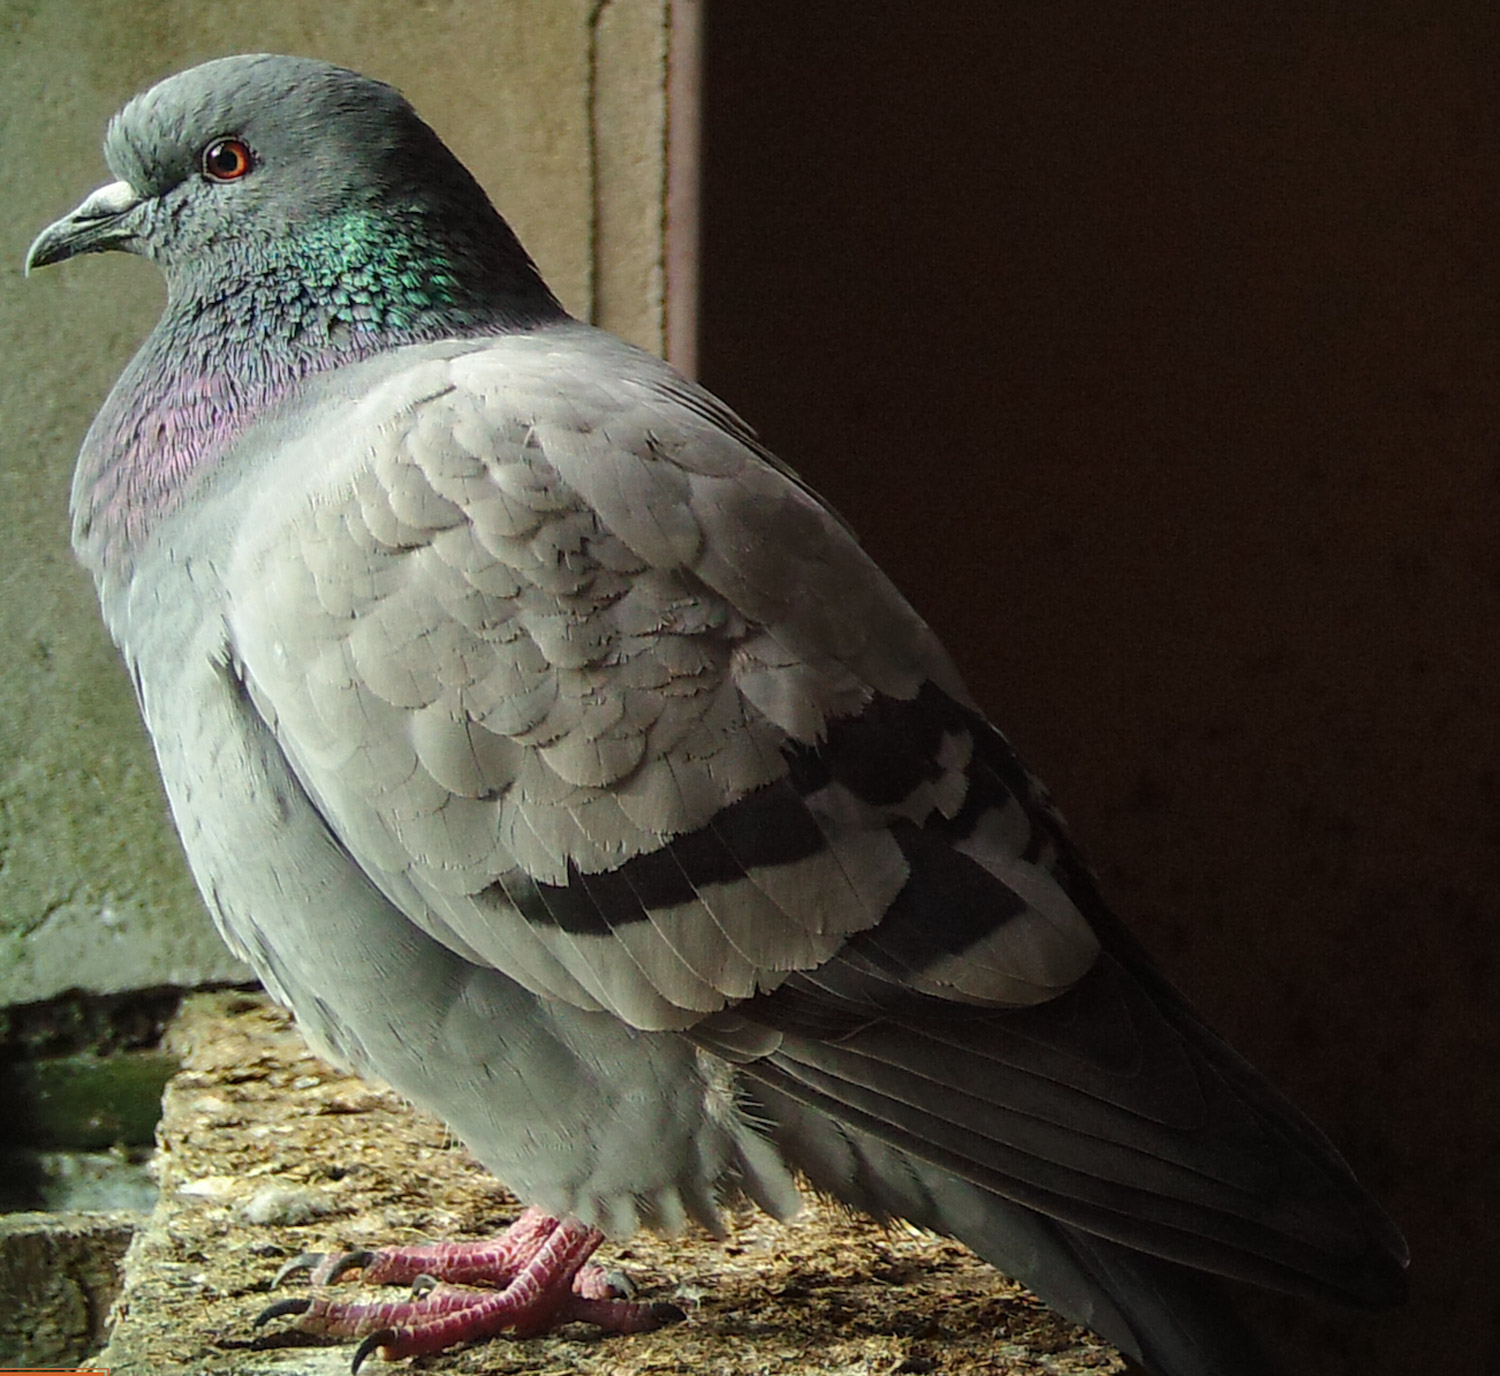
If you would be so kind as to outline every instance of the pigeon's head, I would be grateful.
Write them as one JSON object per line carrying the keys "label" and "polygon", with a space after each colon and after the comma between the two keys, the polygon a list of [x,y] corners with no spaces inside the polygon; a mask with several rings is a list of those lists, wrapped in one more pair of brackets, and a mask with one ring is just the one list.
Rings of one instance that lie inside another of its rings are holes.
{"label": "pigeon's head", "polygon": [[340,67],[310,59],[260,54],[217,59],[172,76],[129,102],[110,124],[105,141],[106,161],[116,177],[39,235],[28,253],[27,270],[90,252],[118,249],[148,256],[161,266],[172,285],[194,295],[232,290],[237,277],[305,272],[323,287],[351,277],[378,290],[383,275],[410,288],[415,277],[450,295],[458,278],[470,294],[498,286],[509,293],[537,291],[551,301],[529,260],[475,181],[395,88]]}

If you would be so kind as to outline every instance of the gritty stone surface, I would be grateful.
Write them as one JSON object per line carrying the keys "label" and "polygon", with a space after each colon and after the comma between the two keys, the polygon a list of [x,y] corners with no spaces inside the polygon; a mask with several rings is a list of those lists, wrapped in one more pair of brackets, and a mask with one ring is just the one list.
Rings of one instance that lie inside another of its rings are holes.
{"label": "gritty stone surface", "polygon": [[116,1213],[19,1213],[0,1216],[0,1364],[8,1366],[48,1366],[79,1361],[103,1339],[106,1316],[120,1288],[120,1263],[142,1214]]}
{"label": "gritty stone surface", "polygon": [[[349,1077],[310,1055],[285,1014],[262,997],[235,993],[192,996],[168,1038],[184,1065],[166,1093],[158,1156],[161,1203],[131,1248],[111,1342],[98,1361],[114,1371],[169,1376],[317,1376],[348,1373],[352,1344],[323,1345],[277,1318],[257,1332],[253,1317],[276,1297],[298,1293],[295,1277],[273,1294],[269,1282],[284,1262],[305,1252],[495,1234],[518,1209],[437,1120],[412,1112],[392,1090]],[[577,1326],[543,1339],[501,1338],[414,1361],[407,1369],[468,1373],[580,1373],[584,1376],[639,1376],[662,1372],[701,1372],[724,1376],[817,1376],[941,1372],[948,1376],[1068,1376],[1125,1370],[1112,1351],[1060,1319],[956,1244],[897,1228],[887,1229],[817,1204],[788,1226],[748,1210],[735,1214],[730,1237],[720,1242],[697,1232],[671,1240],[644,1234],[600,1250],[600,1261],[628,1272],[644,1300],[671,1300],[688,1312],[686,1322],[651,1334],[609,1339]],[[286,1212],[261,1207],[276,1198],[296,1204]],[[372,1358],[363,1370],[378,1374],[386,1365]]]}
{"label": "gritty stone surface", "polygon": [[662,281],[667,0],[600,5],[596,0],[447,0],[442,4],[371,0],[321,7],[166,0],[143,7],[77,0],[66,5],[10,5],[0,55],[0,140],[17,155],[0,160],[0,329],[8,365],[0,373],[0,548],[0,640],[8,649],[0,664],[0,1005],[41,1000],[71,986],[99,992],[248,979],[211,929],[185,870],[124,672],[100,626],[88,580],[70,559],[66,505],[73,459],[93,414],[160,310],[163,285],[151,265],[119,254],[67,263],[23,282],[19,267],[33,235],[108,177],[99,150],[105,123],[126,98],[176,69],[246,48],[314,55],[351,66],[399,86],[490,192],[566,305],[651,349],[662,347],[664,308]]}

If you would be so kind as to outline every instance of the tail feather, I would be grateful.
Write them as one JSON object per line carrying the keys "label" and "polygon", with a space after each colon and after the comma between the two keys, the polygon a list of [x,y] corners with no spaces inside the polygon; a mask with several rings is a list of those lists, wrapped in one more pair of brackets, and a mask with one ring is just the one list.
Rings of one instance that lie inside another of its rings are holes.
{"label": "tail feather", "polygon": [[[1049,1003],[1018,1010],[965,1010],[919,995],[891,1015],[852,1019],[846,1028],[808,1030],[808,1012],[826,1012],[828,1000],[799,975],[736,1011],[743,1021],[782,1033],[773,1051],[740,1062],[743,1080],[842,1120],[848,1127],[1061,1223],[1184,1266],[1295,1293],[1377,1306],[1399,1302],[1406,1288],[1404,1241],[1378,1205],[1362,1190],[1324,1135],[1201,1023],[1166,983],[1105,951],[1085,979]],[[1114,1048],[1102,1053],[1097,1045],[1099,1028],[1113,1028]]]}
{"label": "tail feather", "polygon": [[1002,1272],[1024,1284],[1053,1309],[1104,1338],[1156,1376],[1274,1376],[1274,1369],[1212,1278],[1067,1226],[953,1175],[762,1085],[754,1089],[754,1111],[767,1123],[783,1152],[816,1189],[877,1218],[900,1218],[962,1242]]}
{"label": "tail feather", "polygon": [[[1057,1225],[1064,1244],[1076,1253],[1081,1267],[1125,1319],[1131,1340],[1104,1333],[1116,1346],[1163,1376],[1271,1376],[1276,1369],[1231,1305],[1219,1280],[1077,1230]],[[982,1253],[981,1243],[969,1243]]]}

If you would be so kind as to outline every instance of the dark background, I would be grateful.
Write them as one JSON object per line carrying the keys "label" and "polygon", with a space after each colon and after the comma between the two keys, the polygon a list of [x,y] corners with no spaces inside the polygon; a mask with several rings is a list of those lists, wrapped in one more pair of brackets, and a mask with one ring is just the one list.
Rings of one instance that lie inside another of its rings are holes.
{"label": "dark background", "polygon": [[1500,9],[1493,4],[799,4],[721,0],[707,7],[701,375],[837,506],[955,652],[976,693],[1053,789],[1116,904],[1215,1024],[1313,1113],[1407,1230],[1414,1254],[1412,1305],[1379,1317],[1267,1298],[1255,1306],[1311,1374],[1500,1372],[1500,1043],[1495,996],[1500,828],[1500,213]]}

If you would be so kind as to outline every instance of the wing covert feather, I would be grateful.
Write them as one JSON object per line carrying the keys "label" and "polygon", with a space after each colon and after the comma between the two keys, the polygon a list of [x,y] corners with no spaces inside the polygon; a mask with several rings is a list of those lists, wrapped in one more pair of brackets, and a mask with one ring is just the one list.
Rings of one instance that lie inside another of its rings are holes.
{"label": "wing covert feather", "polygon": [[[285,447],[232,549],[230,637],[252,695],[335,834],[412,920],[465,955],[491,962],[537,990],[653,1028],[682,1027],[829,961],[853,934],[876,928],[913,879],[912,849],[891,830],[895,819],[947,829],[940,844],[967,848],[998,900],[955,950],[925,951],[916,986],[974,1002],[1049,999],[1088,969],[1096,949],[1086,923],[1046,873],[1047,854],[1020,859],[983,828],[967,770],[980,720],[940,645],[830,511],[760,450],[734,419],[655,360],[619,344],[601,367],[601,335],[503,338],[453,357],[421,358]],[[843,751],[851,761],[842,779],[824,757]],[[869,791],[882,768],[899,778]]]}

